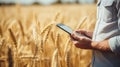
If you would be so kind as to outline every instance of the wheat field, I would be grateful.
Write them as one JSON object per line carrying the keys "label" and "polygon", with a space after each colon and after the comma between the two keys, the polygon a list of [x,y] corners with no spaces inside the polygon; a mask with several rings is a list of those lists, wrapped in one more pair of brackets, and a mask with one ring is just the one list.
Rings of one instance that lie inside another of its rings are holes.
{"label": "wheat field", "polygon": [[69,26],[74,30],[80,29],[84,29],[89,31],[93,31],[94,29],[95,24],[96,20],[96,5],[80,5],[76,4],[70,5],[63,4],[65,5],[59,5],[41,6],[37,5],[27,6],[16,5],[6,6],[0,6],[0,67],[89,67],[91,60],[91,51],[89,50],[85,50],[77,48],[73,45],[68,34],[56,27],[57,22],[58,23],[62,23],[65,24]]}

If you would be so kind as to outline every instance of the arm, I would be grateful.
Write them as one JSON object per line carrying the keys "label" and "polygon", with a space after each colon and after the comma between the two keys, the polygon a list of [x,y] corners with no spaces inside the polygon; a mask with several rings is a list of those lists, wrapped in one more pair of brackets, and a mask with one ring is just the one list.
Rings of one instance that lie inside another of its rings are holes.
{"label": "arm", "polygon": [[[120,53],[120,35],[112,37],[113,38],[108,39],[103,41],[97,42],[90,40],[85,39],[81,37],[75,35],[75,32],[74,34],[73,32],[72,37],[77,40],[73,40],[73,43],[78,47],[84,49],[93,49],[103,51],[111,51],[115,53]],[[118,20],[118,26],[117,24],[119,31],[120,29],[120,0],[115,0],[117,1],[116,4],[117,2],[116,7],[118,11],[118,16],[117,14]],[[118,31],[118,33],[119,33],[119,32]]]}
{"label": "arm", "polygon": [[109,40],[103,40],[105,41],[98,42],[92,41],[92,43],[91,44],[93,49],[103,51],[111,51],[109,44]]}

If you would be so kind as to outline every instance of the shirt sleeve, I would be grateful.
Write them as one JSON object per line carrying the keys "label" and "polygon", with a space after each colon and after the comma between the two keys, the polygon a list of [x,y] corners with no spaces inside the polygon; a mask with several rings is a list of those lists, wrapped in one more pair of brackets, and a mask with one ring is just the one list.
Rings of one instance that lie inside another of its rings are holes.
{"label": "shirt sleeve", "polygon": [[[109,45],[112,51],[116,53],[120,53],[120,35],[113,37],[109,39]],[[117,18],[118,16],[118,27],[120,31],[120,0],[116,0],[117,4],[116,2],[116,7],[118,11]],[[120,32],[119,31],[119,33],[120,33]]]}

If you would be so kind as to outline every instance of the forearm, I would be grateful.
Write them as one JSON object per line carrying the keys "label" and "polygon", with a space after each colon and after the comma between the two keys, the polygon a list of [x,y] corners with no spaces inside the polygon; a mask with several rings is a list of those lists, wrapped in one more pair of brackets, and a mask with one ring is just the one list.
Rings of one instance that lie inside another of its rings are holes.
{"label": "forearm", "polygon": [[92,41],[91,44],[92,49],[94,50],[107,51],[111,51],[108,41],[109,40],[103,40],[105,41],[98,42]]}

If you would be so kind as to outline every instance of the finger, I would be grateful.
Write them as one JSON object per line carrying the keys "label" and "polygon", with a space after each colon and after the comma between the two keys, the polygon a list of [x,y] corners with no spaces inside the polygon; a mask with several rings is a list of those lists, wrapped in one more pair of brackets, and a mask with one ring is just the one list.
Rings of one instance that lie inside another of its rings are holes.
{"label": "finger", "polygon": [[[75,31],[77,36],[78,36],[80,40],[84,40],[88,39],[91,40],[91,38],[92,37],[88,36],[91,34],[89,33],[86,31],[85,30],[83,34],[81,33],[77,33],[79,32]],[[89,34],[89,35],[88,35],[88,34]]]}
{"label": "finger", "polygon": [[86,32],[87,31],[82,29],[80,30],[76,30],[77,33],[85,34]]}
{"label": "finger", "polygon": [[78,33],[74,32],[73,35],[74,39],[79,40],[77,41],[81,41],[85,40],[85,37]]}
{"label": "finger", "polygon": [[79,42],[77,41],[73,41],[73,44],[77,47],[79,47]]}
{"label": "finger", "polygon": [[71,36],[70,35],[71,41],[75,41],[75,39]]}
{"label": "finger", "polygon": [[77,40],[79,40],[79,36],[75,33],[75,31],[71,34],[71,38]]}
{"label": "finger", "polygon": [[75,40],[73,36],[73,32],[70,36],[71,40],[74,41]]}

